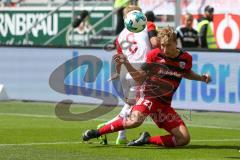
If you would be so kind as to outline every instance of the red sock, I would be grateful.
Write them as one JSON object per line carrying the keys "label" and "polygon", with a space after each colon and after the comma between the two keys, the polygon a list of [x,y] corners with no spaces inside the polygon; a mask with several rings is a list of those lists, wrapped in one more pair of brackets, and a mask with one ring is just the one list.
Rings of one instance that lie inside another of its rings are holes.
{"label": "red sock", "polygon": [[171,147],[175,147],[176,145],[175,137],[171,135],[168,135],[164,136],[154,136],[149,138],[148,143],[153,144],[155,144],[161,146]]}
{"label": "red sock", "polygon": [[105,134],[119,131],[124,129],[123,124],[123,118],[120,117],[114,121],[110,123],[105,125],[98,130],[100,134],[100,135],[104,135]]}

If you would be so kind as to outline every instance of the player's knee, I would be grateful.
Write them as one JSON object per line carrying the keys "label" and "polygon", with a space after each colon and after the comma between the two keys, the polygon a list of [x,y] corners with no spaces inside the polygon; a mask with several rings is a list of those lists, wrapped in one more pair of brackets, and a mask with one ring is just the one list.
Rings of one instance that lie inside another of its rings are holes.
{"label": "player's knee", "polygon": [[142,121],[137,119],[135,119],[134,121],[133,119],[133,124],[131,124],[135,127],[137,127],[141,125],[142,123]]}
{"label": "player's knee", "polygon": [[177,145],[178,146],[184,146],[190,143],[190,135],[187,128],[183,125],[182,125],[178,127],[173,129],[172,132],[175,138]]}
{"label": "player's knee", "polygon": [[133,121],[132,119],[131,126],[135,128],[136,127],[140,126],[142,123],[142,122],[137,119],[134,119]]}
{"label": "player's knee", "polygon": [[184,146],[189,144],[190,142],[190,136],[191,135],[187,134],[185,135],[184,135],[178,138],[177,141],[177,145],[180,146]]}
{"label": "player's knee", "polygon": [[188,135],[186,136],[184,136],[183,140],[183,144],[181,145],[185,146],[183,145],[188,145],[190,142],[190,136]]}
{"label": "player's knee", "polygon": [[135,128],[141,125],[143,122],[137,119],[130,119],[132,120],[128,120],[126,123],[125,129],[126,128]]}
{"label": "player's knee", "polygon": [[135,128],[141,125],[142,124],[146,117],[147,116],[138,111],[134,111],[136,112],[132,112],[132,113],[127,119],[125,124],[126,124],[125,128]]}

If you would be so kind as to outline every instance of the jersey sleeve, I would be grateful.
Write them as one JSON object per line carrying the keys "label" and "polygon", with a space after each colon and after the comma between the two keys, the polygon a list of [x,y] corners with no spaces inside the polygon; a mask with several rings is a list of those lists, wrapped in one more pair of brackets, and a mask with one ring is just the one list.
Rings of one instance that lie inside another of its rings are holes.
{"label": "jersey sleeve", "polygon": [[149,38],[156,37],[157,36],[156,25],[152,22],[147,22],[147,27]]}
{"label": "jersey sleeve", "polygon": [[152,64],[152,60],[148,58],[147,58],[145,63],[142,64],[141,69],[145,71],[147,74],[149,70],[150,72]]}
{"label": "jersey sleeve", "polygon": [[146,61],[141,67],[141,69],[147,72],[151,70],[155,61],[155,59],[160,50],[157,48],[158,49],[154,49],[148,52],[147,55]]}
{"label": "jersey sleeve", "polygon": [[156,30],[156,25],[152,22],[147,22],[147,26],[148,32],[154,30]]}
{"label": "jersey sleeve", "polygon": [[119,54],[123,54],[121,44],[120,46],[119,42],[117,37],[115,44],[116,44],[117,53]]}

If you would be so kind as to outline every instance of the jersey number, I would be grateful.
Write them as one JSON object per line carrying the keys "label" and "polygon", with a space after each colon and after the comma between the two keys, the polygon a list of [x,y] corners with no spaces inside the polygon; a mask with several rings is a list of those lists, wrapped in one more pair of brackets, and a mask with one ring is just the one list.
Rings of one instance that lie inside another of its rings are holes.
{"label": "jersey number", "polygon": [[148,107],[149,111],[150,110],[152,106],[152,102],[146,99],[140,98],[137,103],[136,105],[143,105],[147,107]]}
{"label": "jersey number", "polygon": [[131,33],[127,35],[126,39],[129,44],[130,44],[128,48],[129,51],[133,54],[135,54],[136,53],[138,49],[137,42],[135,40],[134,33]]}

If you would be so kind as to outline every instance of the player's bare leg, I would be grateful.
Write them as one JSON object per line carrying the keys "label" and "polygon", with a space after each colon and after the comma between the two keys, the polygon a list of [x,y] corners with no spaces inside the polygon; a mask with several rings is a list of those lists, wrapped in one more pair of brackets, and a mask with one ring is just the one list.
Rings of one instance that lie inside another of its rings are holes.
{"label": "player's bare leg", "polygon": [[146,119],[147,115],[142,113],[142,112],[136,110],[131,113],[131,114],[126,120],[124,124],[124,128],[127,129],[135,128],[140,126],[144,121]]}
{"label": "player's bare leg", "polygon": [[[146,144],[155,144],[161,146],[170,147],[183,146],[188,144],[190,140],[190,136],[188,130],[180,116],[179,116],[173,108],[166,106],[165,108],[163,107],[160,111],[156,110],[156,107],[161,106],[161,103],[152,100],[152,104],[151,107],[152,111],[150,114],[151,117],[158,127],[161,128],[165,129],[170,134],[161,136],[160,135],[154,136],[149,136],[151,135],[147,132],[142,133],[140,137],[136,140],[133,141],[128,144],[130,146],[138,146]],[[171,118],[169,117],[171,114]],[[144,109],[139,109],[141,110],[145,109],[143,108]],[[145,103],[146,102],[142,103],[145,104]]]}
{"label": "player's bare leg", "polygon": [[190,136],[187,128],[185,125],[181,125],[171,130],[169,135],[159,136],[149,136],[151,135],[147,132],[143,132],[140,137],[136,140],[129,143],[128,146],[140,146],[146,144],[155,144],[160,146],[171,147],[182,146],[187,145],[190,141]]}
{"label": "player's bare leg", "polygon": [[149,137],[148,142],[148,143],[153,144],[155,144],[161,146],[171,147],[182,146],[187,145],[190,141],[190,136],[187,127],[185,125],[181,125],[171,130],[169,135],[161,136],[157,136]]}
{"label": "player's bare leg", "polygon": [[185,125],[181,125],[171,130],[171,136],[172,134],[175,138],[176,144],[176,146],[182,146],[187,145],[190,141],[190,135],[188,130],[186,126]]}

